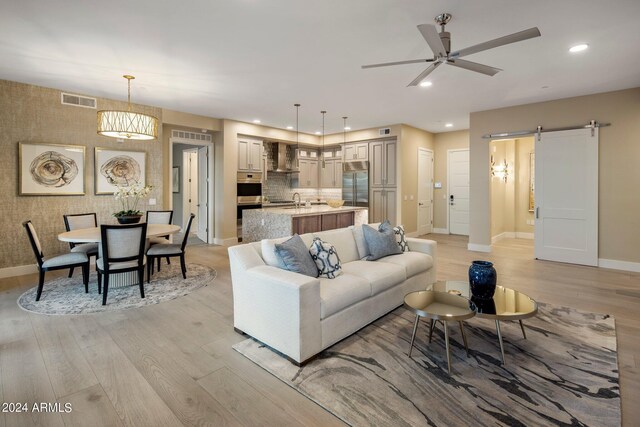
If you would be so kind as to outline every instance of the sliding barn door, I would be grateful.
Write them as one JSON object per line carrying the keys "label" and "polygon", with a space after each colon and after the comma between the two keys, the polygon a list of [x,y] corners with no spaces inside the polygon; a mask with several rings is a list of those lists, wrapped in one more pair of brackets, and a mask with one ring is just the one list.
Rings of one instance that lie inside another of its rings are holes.
{"label": "sliding barn door", "polygon": [[536,136],[535,153],[535,257],[539,259],[595,266],[598,264],[598,129],[580,129],[563,131],[542,133],[539,141]]}

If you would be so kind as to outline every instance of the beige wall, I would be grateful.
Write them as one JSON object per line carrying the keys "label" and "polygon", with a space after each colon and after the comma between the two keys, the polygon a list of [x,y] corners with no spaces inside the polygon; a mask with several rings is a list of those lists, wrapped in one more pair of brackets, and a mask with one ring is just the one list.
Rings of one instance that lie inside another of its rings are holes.
{"label": "beige wall", "polygon": [[470,117],[471,192],[470,244],[488,247],[491,243],[489,157],[489,143],[481,137],[488,133],[533,129],[540,125],[548,129],[586,124],[591,118],[601,122],[610,122],[613,126],[600,129],[599,175],[599,257],[606,259],[640,262],[640,252],[637,247],[640,240],[640,200],[636,188],[640,180],[640,169],[637,162],[640,157],[640,88],[625,90],[472,113]]}
{"label": "beige wall", "polygon": [[458,131],[439,133],[434,135],[434,145],[435,149],[434,158],[434,182],[439,182],[443,185],[441,189],[434,189],[434,219],[433,223],[434,229],[448,229],[447,216],[448,207],[447,192],[447,154],[448,150],[459,149],[469,149],[469,134],[468,130]]}
{"label": "beige wall", "polygon": [[[150,197],[157,199],[158,208],[163,206],[162,181],[162,165],[161,126],[158,141],[127,141],[120,143],[114,139],[98,135],[96,129],[96,109],[91,109],[62,105],[60,91],[53,89],[0,80],[0,145],[3,154],[0,158],[2,204],[0,202],[0,234],[4,243],[0,249],[0,268],[12,267],[36,263],[21,222],[31,218],[42,243],[45,255],[52,255],[69,251],[68,244],[57,241],[57,234],[64,231],[63,214],[72,213],[96,212],[100,223],[114,223],[115,219],[110,214],[120,209],[112,195],[94,195],[94,147],[128,150],[143,150],[147,152],[147,183],[155,187]],[[80,145],[86,146],[85,165],[85,196],[18,196],[18,142],[33,142]],[[98,109],[126,109],[126,102],[97,98]],[[162,119],[162,110],[134,104],[133,109]],[[147,210],[146,199],[139,209]]]}
{"label": "beige wall", "polygon": [[514,175],[516,188],[515,191],[516,196],[515,213],[515,233],[534,233],[534,226],[527,224],[528,219],[530,221],[534,219],[533,212],[529,212],[529,207],[530,159],[530,155],[534,150],[534,141],[533,137],[516,139],[516,159]]}

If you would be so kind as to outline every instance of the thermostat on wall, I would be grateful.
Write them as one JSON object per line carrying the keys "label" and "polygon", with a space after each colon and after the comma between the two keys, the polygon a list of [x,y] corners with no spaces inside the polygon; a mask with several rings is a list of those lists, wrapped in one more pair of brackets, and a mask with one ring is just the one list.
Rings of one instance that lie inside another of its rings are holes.
{"label": "thermostat on wall", "polygon": [[434,188],[439,189],[443,188],[442,187],[442,183],[440,182],[435,182],[434,184]]}

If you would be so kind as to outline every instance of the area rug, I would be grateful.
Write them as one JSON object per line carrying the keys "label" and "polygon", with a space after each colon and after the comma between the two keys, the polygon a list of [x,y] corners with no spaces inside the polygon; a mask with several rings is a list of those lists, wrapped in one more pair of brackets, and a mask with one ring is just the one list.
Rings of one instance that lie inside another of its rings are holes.
{"label": "area rug", "polygon": [[109,288],[107,304],[102,307],[102,295],[98,294],[97,283],[97,275],[95,271],[91,273],[89,283],[89,294],[85,293],[80,271],[76,271],[73,278],[58,278],[45,282],[42,295],[40,301],[35,302],[37,286],[28,290],[18,298],[18,305],[24,310],[40,314],[57,315],[86,314],[135,308],[171,300],[188,294],[211,283],[216,278],[216,271],[211,268],[197,264],[187,264],[187,278],[183,280],[179,262],[174,262],[170,265],[162,264],[162,270],[153,274],[150,283],[144,283],[145,299],[141,299],[138,285]]}
{"label": "area rug", "polygon": [[401,426],[494,426],[498,425],[519,426],[565,425],[570,426],[620,426],[620,403],[614,318],[609,316],[584,313],[568,308],[539,304],[539,316],[525,321],[527,340],[523,338],[518,322],[501,322],[505,346],[506,366],[502,366],[494,323],[483,319],[472,319],[465,324],[471,355],[467,358],[457,324],[449,326],[452,349],[452,375],[448,374],[442,327],[436,329],[432,343],[428,344],[428,322],[421,320],[412,359],[407,356],[414,318],[406,309],[399,308],[358,332],[321,353],[318,357],[302,367],[297,367],[264,345],[250,338],[237,344],[233,348],[350,425]]}

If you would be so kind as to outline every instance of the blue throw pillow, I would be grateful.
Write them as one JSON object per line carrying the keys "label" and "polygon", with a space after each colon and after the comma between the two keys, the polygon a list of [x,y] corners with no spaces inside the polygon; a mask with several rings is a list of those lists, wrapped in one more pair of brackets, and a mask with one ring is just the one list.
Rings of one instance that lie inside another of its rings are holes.
{"label": "blue throw pillow", "polygon": [[397,242],[395,233],[389,222],[390,221],[384,221],[377,230],[365,224],[362,227],[365,240],[370,254],[367,258],[367,260],[372,261],[391,255],[401,253],[402,251]]}
{"label": "blue throw pillow", "polygon": [[287,270],[316,278],[318,277],[318,269],[315,262],[312,258],[308,248],[306,246],[299,235],[296,234],[288,240],[282,243],[275,245],[275,250],[278,256],[281,258],[284,265]]}

